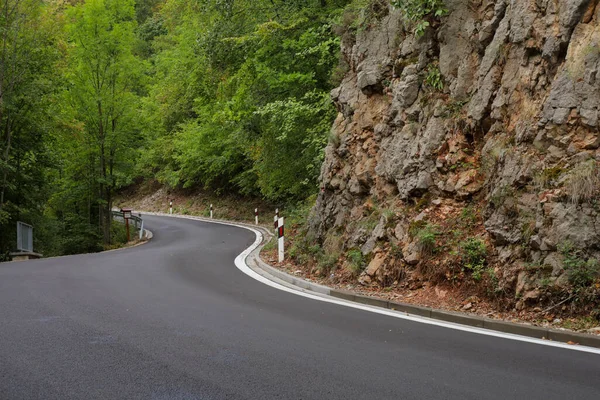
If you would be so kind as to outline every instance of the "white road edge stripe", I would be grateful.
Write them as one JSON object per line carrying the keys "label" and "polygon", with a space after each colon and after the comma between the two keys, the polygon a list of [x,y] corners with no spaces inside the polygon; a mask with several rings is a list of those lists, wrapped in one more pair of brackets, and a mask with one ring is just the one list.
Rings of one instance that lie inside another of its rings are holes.
{"label": "white road edge stripe", "polygon": [[574,345],[529,337],[462,325],[418,316],[411,315],[391,310],[361,304],[331,297],[315,295],[298,290],[292,289],[272,281],[257,273],[248,266],[246,262],[247,257],[259,246],[263,239],[263,234],[259,231],[250,227],[230,222],[218,221],[210,221],[200,218],[196,218],[192,216],[183,216],[169,215],[158,213],[147,213],[145,214],[196,220],[204,222],[232,226],[245,229],[253,232],[256,236],[255,242],[235,258],[235,266],[242,272],[252,278],[262,283],[279,290],[315,300],[339,305],[410,321],[478,334],[541,345],[596,354],[600,354],[600,349],[586,346]]}

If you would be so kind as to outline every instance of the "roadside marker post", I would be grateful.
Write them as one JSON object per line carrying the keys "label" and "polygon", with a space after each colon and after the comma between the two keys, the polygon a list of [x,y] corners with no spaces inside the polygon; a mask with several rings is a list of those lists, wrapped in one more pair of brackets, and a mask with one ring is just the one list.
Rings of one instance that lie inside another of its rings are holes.
{"label": "roadside marker post", "polygon": [[278,258],[280,263],[284,261],[284,219],[283,217],[278,219],[278,231],[277,229],[278,235]]}
{"label": "roadside marker post", "polygon": [[129,220],[132,216],[132,210],[130,209],[122,208],[121,211],[123,215],[124,221],[125,219],[126,228],[126,232],[127,242],[131,241],[130,240],[130,235]]}
{"label": "roadside marker post", "polygon": [[213,204],[210,204],[210,218],[213,219]]}
{"label": "roadside marker post", "polygon": [[171,199],[170,204],[170,208],[169,213],[172,214],[173,214],[173,202]]}
{"label": "roadside marker post", "polygon": [[259,224],[258,217],[258,208],[255,208],[255,224],[257,225]]}
{"label": "roadside marker post", "polygon": [[139,213],[139,217],[141,221],[140,229],[139,234],[139,240],[141,240],[143,239],[144,229],[144,220],[142,219],[142,215],[143,214]]}

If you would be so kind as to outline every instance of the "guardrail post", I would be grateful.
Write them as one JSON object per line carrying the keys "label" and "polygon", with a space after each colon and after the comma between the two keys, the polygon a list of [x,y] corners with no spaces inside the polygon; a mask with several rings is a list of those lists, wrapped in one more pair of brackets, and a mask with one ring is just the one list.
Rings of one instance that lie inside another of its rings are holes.
{"label": "guardrail post", "polygon": [[278,219],[278,258],[280,263],[284,261],[284,219],[283,217]]}

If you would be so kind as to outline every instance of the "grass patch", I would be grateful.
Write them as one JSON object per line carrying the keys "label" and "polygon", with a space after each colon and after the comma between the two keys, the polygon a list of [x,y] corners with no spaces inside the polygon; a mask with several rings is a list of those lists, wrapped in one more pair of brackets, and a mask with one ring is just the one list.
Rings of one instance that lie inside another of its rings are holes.
{"label": "grass patch", "polygon": [[572,203],[576,204],[589,201],[599,194],[600,190],[600,169],[597,161],[591,160],[587,162],[581,163],[571,170],[565,183],[565,189]]}
{"label": "grass patch", "polygon": [[438,225],[427,223],[421,228],[416,232],[416,237],[420,252],[425,255],[432,255],[436,250],[436,242],[437,238],[440,233]]}
{"label": "grass patch", "polygon": [[349,266],[354,275],[358,275],[365,268],[366,264],[366,260],[361,251],[357,249],[350,249],[346,254]]}

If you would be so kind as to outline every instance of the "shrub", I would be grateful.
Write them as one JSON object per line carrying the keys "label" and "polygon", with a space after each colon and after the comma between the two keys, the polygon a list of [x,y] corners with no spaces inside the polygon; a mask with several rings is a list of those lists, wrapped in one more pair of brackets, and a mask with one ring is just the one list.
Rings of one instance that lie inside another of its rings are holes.
{"label": "shrub", "polygon": [[356,274],[360,273],[364,268],[366,264],[366,261],[361,251],[357,249],[352,249],[347,252],[346,256],[349,262],[350,267],[353,273]]}
{"label": "shrub", "polygon": [[339,253],[327,253],[323,252],[319,254],[318,259],[317,265],[319,269],[323,272],[328,273],[334,269],[337,265],[339,258]]}
{"label": "shrub", "polygon": [[[119,246],[127,243],[126,225],[123,223],[115,221],[111,224],[111,245]],[[135,238],[135,229],[130,225],[130,238]]]}
{"label": "shrub", "polygon": [[442,17],[448,13],[448,11],[443,0],[392,0],[391,4],[395,7],[400,10],[403,15],[406,19],[414,24],[414,34],[421,37],[430,25],[429,19]]}
{"label": "shrub", "polygon": [[431,224],[427,224],[417,232],[416,236],[421,253],[428,255],[433,254],[436,249],[436,240],[439,233],[437,225]]}
{"label": "shrub", "polygon": [[444,87],[444,85],[441,73],[439,69],[436,65],[429,65],[427,72],[424,82],[426,86],[430,87],[435,90],[442,91]]}
{"label": "shrub", "polygon": [[464,268],[471,271],[473,279],[477,281],[481,280],[484,272],[487,258],[487,247],[484,241],[478,238],[470,238],[460,243],[460,253],[463,265]]}
{"label": "shrub", "polygon": [[564,258],[563,265],[570,283],[576,288],[584,288],[590,286],[596,279],[600,277],[600,264],[597,259],[593,258],[586,259],[581,251],[574,248],[572,243],[568,242],[564,242],[559,248]]}

